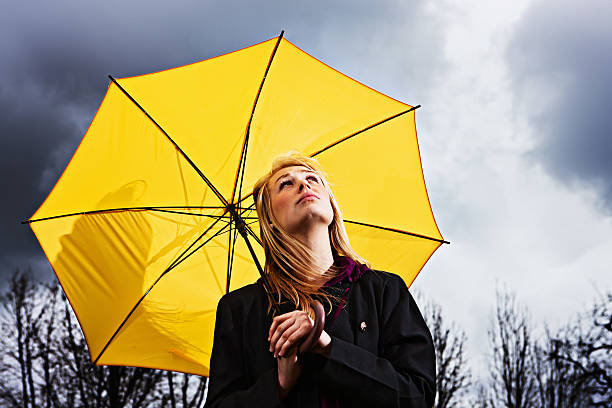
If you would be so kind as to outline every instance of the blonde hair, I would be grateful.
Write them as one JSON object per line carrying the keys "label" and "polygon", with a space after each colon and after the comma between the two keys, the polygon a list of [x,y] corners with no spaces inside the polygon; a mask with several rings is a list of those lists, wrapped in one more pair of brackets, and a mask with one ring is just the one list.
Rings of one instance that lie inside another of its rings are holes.
{"label": "blonde hair", "polygon": [[287,167],[298,166],[306,167],[317,174],[328,192],[333,213],[333,219],[328,228],[331,248],[334,258],[341,256],[346,256],[359,263],[368,264],[351,248],[345,228],[340,208],[326,179],[326,175],[318,161],[297,152],[291,152],[276,158],[273,162],[271,170],[259,179],[252,190],[260,226],[260,234],[265,254],[264,272],[270,287],[274,293],[268,296],[276,296],[276,300],[280,302],[283,297],[292,302],[297,308],[306,312],[313,316],[313,304],[315,296],[321,296],[329,302],[331,297],[321,290],[322,285],[338,273],[333,267],[325,271],[316,265],[312,251],[307,246],[283,229],[272,212],[269,185],[270,178],[279,170]]}

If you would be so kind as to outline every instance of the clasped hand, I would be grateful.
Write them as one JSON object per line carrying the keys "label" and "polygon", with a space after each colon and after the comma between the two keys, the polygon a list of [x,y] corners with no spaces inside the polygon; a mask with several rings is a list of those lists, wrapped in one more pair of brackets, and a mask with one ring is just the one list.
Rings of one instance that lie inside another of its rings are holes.
{"label": "clasped hand", "polygon": [[[306,312],[300,311],[295,311],[277,316],[274,318],[269,330],[268,339],[270,343],[270,352],[274,353],[275,357],[282,357],[291,354],[296,354],[299,346],[308,336],[311,332],[313,328],[313,322]],[[311,351],[317,353],[324,354],[324,351],[331,341],[330,336],[323,330],[321,335]]]}
{"label": "clasped hand", "polygon": [[[278,375],[281,397],[284,398],[295,383],[301,373],[301,365],[297,357],[298,348],[311,332],[313,328],[313,322],[306,312],[302,311],[293,311],[274,318],[269,330],[268,339],[270,346],[269,350],[278,358]],[[331,337],[323,330],[319,338],[310,351],[327,356],[331,342]]]}

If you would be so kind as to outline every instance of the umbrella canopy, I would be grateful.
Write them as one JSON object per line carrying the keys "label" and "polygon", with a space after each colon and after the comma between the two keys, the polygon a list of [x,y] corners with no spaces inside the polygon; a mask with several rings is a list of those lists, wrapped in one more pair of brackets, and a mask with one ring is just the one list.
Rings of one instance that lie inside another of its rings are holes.
{"label": "umbrella canopy", "polygon": [[[110,81],[106,96],[78,148],[55,187],[29,222],[69,299],[85,335],[93,362],[103,365],[132,365],[208,375],[217,301],[224,293],[255,281],[259,275],[244,240],[238,236],[235,223],[239,215],[256,241],[259,230],[251,194],[254,182],[269,169],[273,158],[294,149],[317,158],[327,173],[342,210],[352,247],[376,268],[398,273],[409,286],[434,251],[444,242],[433,217],[424,182],[417,141],[413,107],[382,94],[328,67],[281,36],[225,55],[165,71]],[[255,243],[255,251],[262,260],[263,250]]]}

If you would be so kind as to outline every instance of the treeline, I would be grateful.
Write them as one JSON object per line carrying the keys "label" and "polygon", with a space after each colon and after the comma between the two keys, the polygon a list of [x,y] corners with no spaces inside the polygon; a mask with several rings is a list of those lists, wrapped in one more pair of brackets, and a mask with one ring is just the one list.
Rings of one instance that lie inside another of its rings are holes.
{"label": "treeline", "polygon": [[525,307],[517,302],[515,294],[505,289],[500,289],[496,294],[496,304],[489,324],[488,335],[489,350],[482,350],[488,361],[487,371],[475,378],[466,359],[464,349],[467,339],[465,333],[453,324],[449,325],[443,321],[440,307],[431,303],[424,305],[424,314],[433,336],[436,349],[438,380],[435,408],[457,407],[555,408],[612,407],[612,293],[607,293],[594,301],[589,311],[580,314],[557,330],[534,326]]}
{"label": "treeline", "polygon": [[[590,311],[580,315],[557,331],[534,327],[525,308],[518,304],[514,295],[506,290],[499,290],[488,333],[489,350],[485,351],[489,364],[488,372],[476,376],[466,357],[467,334],[455,324],[445,321],[441,307],[434,302],[421,300],[420,306],[434,339],[438,377],[435,407],[506,407],[510,408],[553,407],[612,407],[612,292],[595,301]],[[89,408],[116,407],[202,407],[205,401],[207,378],[144,368],[120,367],[101,367],[92,365],[83,336],[69,304],[57,284],[44,284],[33,279],[26,273],[16,272],[2,296],[0,351],[0,407],[85,407]]]}
{"label": "treeline", "polygon": [[2,297],[2,312],[0,316],[2,335],[0,339],[0,406],[29,408],[74,407],[96,408],[141,407],[171,407],[194,408],[203,406],[206,389],[206,378],[190,375],[143,368],[112,366],[94,366],[91,362],[85,340],[70,305],[57,284],[44,284],[34,280],[26,273],[15,273]]}

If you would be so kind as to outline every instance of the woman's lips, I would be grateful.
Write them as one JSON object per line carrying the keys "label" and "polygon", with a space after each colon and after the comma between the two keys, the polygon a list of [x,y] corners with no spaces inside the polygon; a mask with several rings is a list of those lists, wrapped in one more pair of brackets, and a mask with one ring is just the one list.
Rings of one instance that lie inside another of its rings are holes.
{"label": "woman's lips", "polygon": [[300,204],[304,199],[311,197],[313,197],[317,199],[319,198],[318,196],[312,193],[306,193],[300,198],[296,204]]}

